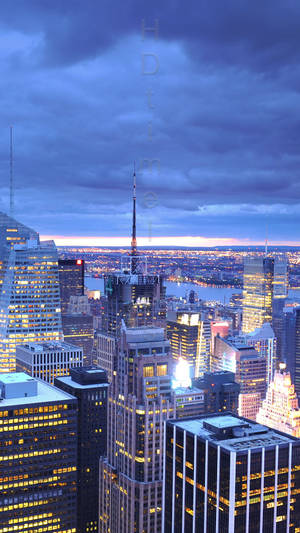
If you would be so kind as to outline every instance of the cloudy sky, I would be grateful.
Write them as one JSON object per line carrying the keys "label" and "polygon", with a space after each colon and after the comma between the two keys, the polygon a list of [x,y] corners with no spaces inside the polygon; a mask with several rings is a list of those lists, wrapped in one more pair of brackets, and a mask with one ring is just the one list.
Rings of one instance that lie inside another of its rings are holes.
{"label": "cloudy sky", "polygon": [[[300,5],[298,1],[218,0],[196,1],[170,0],[146,2],[101,0],[2,0],[0,10],[0,87],[1,103],[0,126],[1,190],[0,209],[7,211],[9,203],[9,128],[13,125],[14,149],[15,216],[44,235],[61,236],[56,242],[95,242],[116,243],[130,233],[133,160],[137,164],[138,218],[138,236],[143,244],[159,243],[214,244],[263,242],[268,228],[269,241],[279,243],[300,242]],[[143,19],[146,29],[158,25],[157,33],[142,30]]]}

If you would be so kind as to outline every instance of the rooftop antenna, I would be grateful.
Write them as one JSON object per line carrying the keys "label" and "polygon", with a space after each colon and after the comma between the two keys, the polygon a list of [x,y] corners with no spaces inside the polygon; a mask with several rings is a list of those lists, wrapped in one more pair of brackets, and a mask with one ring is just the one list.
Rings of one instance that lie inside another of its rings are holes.
{"label": "rooftop antenna", "polygon": [[265,248],[265,257],[267,257],[268,251],[268,223],[266,223],[266,233]]}
{"label": "rooftop antenna", "polygon": [[12,217],[14,214],[14,197],[13,178],[13,126],[10,126],[10,216]]}
{"label": "rooftop antenna", "polygon": [[135,160],[134,163],[133,184],[133,209],[132,230],[131,250],[132,264],[132,273],[136,273],[137,263],[137,250],[136,229],[136,177]]}

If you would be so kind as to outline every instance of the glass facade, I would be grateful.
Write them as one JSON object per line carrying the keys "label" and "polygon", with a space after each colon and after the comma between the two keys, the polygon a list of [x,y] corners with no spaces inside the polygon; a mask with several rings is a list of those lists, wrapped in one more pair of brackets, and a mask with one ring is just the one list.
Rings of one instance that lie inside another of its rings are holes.
{"label": "glass facade", "polygon": [[264,428],[241,418],[223,415],[212,415],[184,421],[167,421],[166,428],[164,501],[164,533],[226,533],[283,533],[300,531],[300,441],[295,438]]}
{"label": "glass facade", "polygon": [[49,386],[43,384],[47,389],[48,401],[41,402],[37,399],[20,399],[20,403],[13,401],[10,405],[0,406],[0,533],[38,533],[43,532],[76,533],[77,465],[77,400],[66,397],[58,401],[51,401],[51,391]]}
{"label": "glass facade", "polygon": [[39,244],[35,240],[33,244],[29,243],[17,246],[9,251],[0,299],[0,372],[14,371],[16,367],[16,345],[31,342],[58,341],[63,339],[62,333],[57,251],[54,243],[50,242]]}

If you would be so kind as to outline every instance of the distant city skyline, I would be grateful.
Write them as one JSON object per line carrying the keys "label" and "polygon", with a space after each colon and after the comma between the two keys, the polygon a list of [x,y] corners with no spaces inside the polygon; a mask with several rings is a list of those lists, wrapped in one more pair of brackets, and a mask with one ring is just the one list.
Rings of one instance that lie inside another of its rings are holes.
{"label": "distant city skyline", "polygon": [[[161,246],[166,247],[181,247],[179,246],[193,248],[227,246],[265,246],[265,240],[260,240],[225,238],[212,238],[197,236],[162,236],[156,237],[138,236],[137,241],[138,247],[157,247]],[[40,236],[42,240],[54,240],[57,246],[89,246],[120,247],[126,247],[130,248],[131,236],[103,236],[47,235],[45,234]],[[295,241],[289,240],[271,240],[267,242],[269,246],[300,246],[300,239]]]}

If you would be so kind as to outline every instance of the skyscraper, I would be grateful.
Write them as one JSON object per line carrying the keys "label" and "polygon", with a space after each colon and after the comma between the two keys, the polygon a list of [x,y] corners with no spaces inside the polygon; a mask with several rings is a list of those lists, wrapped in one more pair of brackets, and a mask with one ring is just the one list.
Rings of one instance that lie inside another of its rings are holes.
{"label": "skyscraper", "polygon": [[82,349],[64,342],[53,341],[52,343],[45,343],[41,344],[35,343],[30,343],[16,346],[16,365],[17,371],[25,372],[33,377],[41,379],[53,385],[55,377],[70,375],[70,368],[83,366],[83,354]]}
{"label": "skyscraper", "polygon": [[1,395],[0,414],[0,531],[7,533],[76,532],[77,484],[77,401],[73,396],[54,388],[46,383],[35,379],[23,373],[10,373],[0,375],[0,391]]}
{"label": "skyscraper", "polygon": [[295,312],[296,313],[295,324],[295,350],[294,361],[295,389],[296,393],[300,398],[300,308],[297,308]]}
{"label": "skyscraper", "polygon": [[167,422],[164,457],[164,495],[163,499],[164,519],[164,533],[182,532],[187,533],[265,533],[269,532],[280,533],[291,531],[296,532],[300,525],[300,440],[236,416],[220,414]]}
{"label": "skyscraper", "polygon": [[210,321],[206,318],[204,313],[198,313],[184,309],[180,310],[168,312],[167,319],[167,336],[170,341],[173,360],[178,361],[180,357],[185,360],[190,366],[190,373],[191,377],[200,377],[204,372],[209,371],[211,346],[211,330]]}
{"label": "skyscraper", "polygon": [[267,364],[267,382],[269,383],[272,381],[276,364],[277,344],[277,340],[274,333],[273,329],[269,323],[265,323],[260,327],[247,334],[237,335],[232,337],[228,337],[228,340],[234,344],[243,344],[254,347],[257,352],[262,356],[266,358]]}
{"label": "skyscraper", "polygon": [[[42,342],[62,340],[62,333],[57,251],[53,241],[40,242],[38,234],[16,222],[16,228],[12,228],[14,220],[5,216],[2,220],[2,243],[1,252],[3,259],[1,272],[2,288],[0,299],[0,372],[15,371],[15,355],[16,345],[31,342]],[[9,241],[6,232],[12,232],[14,241]]]}
{"label": "skyscraper", "polygon": [[162,518],[163,432],[163,422],[176,413],[176,402],[171,390],[173,361],[170,352],[169,340],[165,340],[163,329],[153,327],[123,328],[118,353],[118,369],[113,378],[109,398],[108,447],[108,457],[100,462],[100,513],[99,532],[104,533],[131,533],[145,531],[161,532]]}
{"label": "skyscraper", "polygon": [[128,327],[137,327],[154,323],[160,326],[165,321],[165,309],[162,300],[165,295],[165,291],[162,278],[158,275],[148,274],[147,269],[147,261],[137,254],[136,225],[136,178],[134,173],[132,233],[131,251],[128,261],[122,261],[120,271],[104,276],[104,287],[107,300],[106,305],[107,325],[107,333],[117,336],[120,332],[122,319]]}
{"label": "skyscraper", "polygon": [[233,342],[218,336],[215,339],[215,348],[212,360],[211,371],[227,370],[235,373],[235,381],[240,384],[239,407],[239,415],[255,420],[260,405],[265,396],[267,384],[267,364],[266,357],[258,354],[254,348],[242,343]]}
{"label": "skyscraper", "polygon": [[[284,300],[287,295],[287,263],[286,259],[282,257],[260,256],[254,257],[246,257],[244,261],[244,280],[243,303],[243,319],[242,328],[244,333],[250,332],[257,328],[260,328],[266,321],[272,324],[274,303],[277,300]],[[278,314],[277,305],[276,307],[276,317]]]}
{"label": "skyscraper", "polygon": [[70,376],[55,378],[55,386],[77,398],[78,402],[78,485],[77,497],[78,501],[77,520],[77,532],[98,532],[99,477],[99,457],[106,454],[107,434],[107,399],[108,385],[106,373],[102,369],[92,367],[88,368],[75,368],[70,370]]}
{"label": "skyscraper", "polygon": [[58,263],[59,271],[59,280],[60,286],[61,304],[62,312],[66,314],[71,295],[72,296],[84,296],[84,260],[80,259],[59,259]]}
{"label": "skyscraper", "polygon": [[274,379],[270,384],[267,391],[266,397],[260,408],[256,419],[258,423],[263,424],[298,438],[300,438],[300,412],[298,400],[294,387],[292,383],[290,373],[285,371],[284,365],[283,364],[281,369],[275,373]]}

